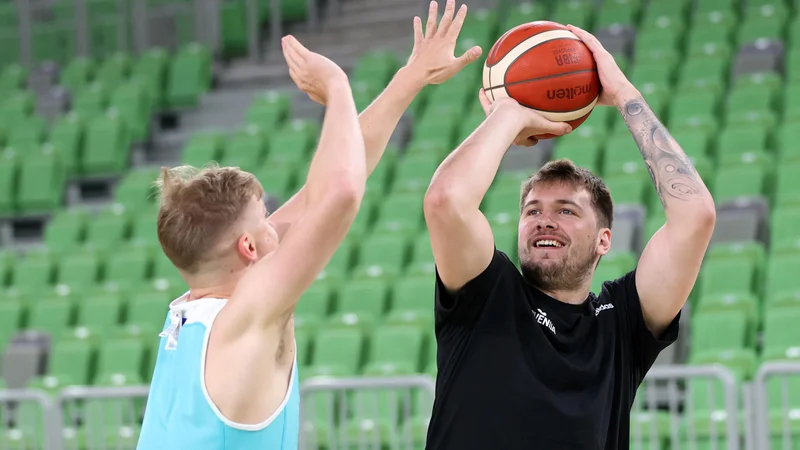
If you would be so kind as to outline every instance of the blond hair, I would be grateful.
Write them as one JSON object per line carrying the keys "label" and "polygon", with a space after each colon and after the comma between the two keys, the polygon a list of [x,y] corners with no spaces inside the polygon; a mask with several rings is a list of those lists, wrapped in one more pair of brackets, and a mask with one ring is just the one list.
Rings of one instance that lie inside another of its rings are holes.
{"label": "blond hair", "polygon": [[261,198],[264,191],[258,180],[251,174],[234,167],[222,167],[212,164],[202,168],[187,166],[181,166],[173,168],[162,168],[160,179],[156,181],[156,186],[159,190],[161,203],[157,221],[157,231],[159,241],[165,254],[177,268],[189,273],[196,273],[203,263],[213,258],[213,250],[220,243],[223,236],[237,220],[241,218],[253,196]]}

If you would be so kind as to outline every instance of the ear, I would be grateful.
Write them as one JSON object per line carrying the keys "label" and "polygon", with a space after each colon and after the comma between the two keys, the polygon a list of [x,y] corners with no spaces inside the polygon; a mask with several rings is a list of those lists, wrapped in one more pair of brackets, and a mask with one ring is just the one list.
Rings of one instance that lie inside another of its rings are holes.
{"label": "ear", "polygon": [[237,249],[240,254],[247,260],[251,262],[251,263],[257,261],[258,257],[255,242],[246,232],[238,239],[237,244]]}
{"label": "ear", "polygon": [[610,250],[611,246],[611,230],[607,228],[602,228],[599,233],[598,240],[597,251],[598,255],[603,256],[607,254]]}

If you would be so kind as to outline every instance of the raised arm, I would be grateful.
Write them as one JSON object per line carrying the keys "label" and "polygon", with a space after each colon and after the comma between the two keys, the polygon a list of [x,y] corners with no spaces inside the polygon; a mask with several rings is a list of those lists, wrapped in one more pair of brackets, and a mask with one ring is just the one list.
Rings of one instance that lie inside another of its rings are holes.
{"label": "raised arm", "polygon": [[541,116],[510,99],[503,99],[490,106],[485,94],[481,90],[480,95],[481,101],[488,113],[485,121],[454,151],[443,161],[435,173],[425,197],[424,208],[432,248],[440,279],[446,288],[454,293],[486,269],[491,262],[494,251],[494,239],[489,223],[478,207],[497,174],[502,158],[513,142],[527,140],[527,136],[551,133],[560,136],[570,131],[569,124],[549,122]]}
{"label": "raised arm", "polygon": [[[438,7],[437,2],[431,2],[425,32],[423,33],[421,18],[415,17],[413,22],[414,38],[414,45],[407,64],[398,71],[385,89],[359,116],[359,121],[365,146],[367,177],[376,168],[399,121],[414,99],[426,85],[443,83],[478,58],[481,54],[481,48],[476,46],[458,57],[454,56],[455,45],[467,13],[467,6],[463,5],[456,11],[454,0],[448,0],[441,20],[437,27]],[[271,220],[281,236],[286,232],[302,213],[307,203],[304,199],[307,190],[303,187],[271,216]],[[306,75],[298,74],[301,78]]]}
{"label": "raised arm", "polygon": [[634,87],[626,78],[613,59],[593,35],[572,26],[573,32],[579,36],[594,54],[604,92],[599,103],[616,107],[622,115],[640,150],[666,214],[666,223],[649,241],[639,260],[636,276],[636,284],[645,320],[651,332],[657,336],[671,323],[685,303],[695,283],[715,225],[716,214],[713,198],[687,156]]}
{"label": "raised arm", "polygon": [[[290,315],[298,299],[329,261],[348,231],[358,211],[365,187],[366,174],[363,142],[353,99],[346,74],[331,61],[306,49],[291,36],[283,39],[284,53],[292,69],[292,76],[299,88],[327,106],[317,150],[311,163],[307,179],[305,201],[308,206],[274,252],[256,263],[239,282],[234,295],[240,316],[236,322],[244,330],[248,324],[269,325],[285,319]],[[315,74],[300,81],[297,75],[298,71]]]}

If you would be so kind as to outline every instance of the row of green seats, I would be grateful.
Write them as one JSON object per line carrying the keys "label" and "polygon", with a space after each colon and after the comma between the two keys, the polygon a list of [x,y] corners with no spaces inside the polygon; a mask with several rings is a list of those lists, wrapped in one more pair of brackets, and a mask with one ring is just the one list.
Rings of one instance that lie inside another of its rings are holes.
{"label": "row of green seats", "polygon": [[0,347],[4,347],[6,342],[19,330],[36,330],[50,333],[54,337],[91,337],[97,339],[111,338],[120,333],[156,335],[163,325],[169,302],[186,291],[185,286],[158,281],[124,286],[109,283],[93,287],[87,286],[78,293],[63,287],[46,292],[38,292],[26,295],[15,289],[0,290]]}
{"label": "row of green seats", "polygon": [[96,90],[98,85],[107,90],[113,90],[132,81],[141,85],[154,109],[196,106],[200,97],[210,89],[212,74],[212,56],[208,48],[196,43],[192,43],[182,47],[173,55],[168,54],[166,50],[158,48],[147,51],[137,58],[124,52],[119,52],[101,61],[81,57],[73,59],[65,68],[59,82],[79,98],[88,90]]}
{"label": "row of green seats", "polygon": [[201,167],[212,161],[216,161],[223,166],[235,166],[251,172],[264,165],[279,167],[295,167],[308,164],[313,147],[316,143],[320,129],[318,123],[304,120],[294,120],[283,125],[280,129],[270,132],[254,124],[247,125],[229,136],[214,132],[202,132],[195,134],[187,144],[181,156],[181,163]]}

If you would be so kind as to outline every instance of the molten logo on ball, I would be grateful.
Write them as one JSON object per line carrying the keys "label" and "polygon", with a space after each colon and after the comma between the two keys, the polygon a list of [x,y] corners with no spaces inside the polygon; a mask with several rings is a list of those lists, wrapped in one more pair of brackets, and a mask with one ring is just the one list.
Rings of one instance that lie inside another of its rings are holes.
{"label": "molten logo on ball", "polygon": [[566,99],[570,100],[577,97],[586,95],[590,94],[594,92],[593,85],[591,83],[580,86],[577,86],[564,89],[547,90],[547,98],[551,100],[556,99]]}

